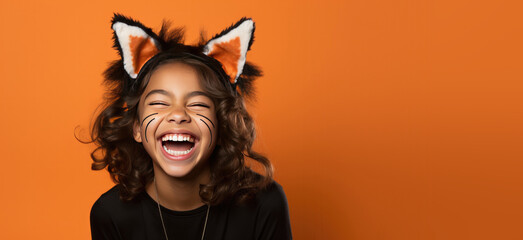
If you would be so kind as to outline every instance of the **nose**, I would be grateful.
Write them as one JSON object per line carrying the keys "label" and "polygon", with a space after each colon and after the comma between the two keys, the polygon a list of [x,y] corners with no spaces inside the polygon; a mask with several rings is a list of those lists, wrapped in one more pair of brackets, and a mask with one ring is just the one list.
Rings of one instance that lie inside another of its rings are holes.
{"label": "nose", "polygon": [[183,107],[175,107],[167,116],[167,118],[166,118],[168,122],[174,122],[179,124],[184,123],[190,122],[190,117],[187,113]]}

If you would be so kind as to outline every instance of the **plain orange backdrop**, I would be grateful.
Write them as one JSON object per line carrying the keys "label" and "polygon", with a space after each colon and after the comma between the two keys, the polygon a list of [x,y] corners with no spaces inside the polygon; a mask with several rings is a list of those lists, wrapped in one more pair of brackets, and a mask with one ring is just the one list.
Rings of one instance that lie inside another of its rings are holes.
{"label": "plain orange backdrop", "polygon": [[523,83],[523,17],[521,1],[426,0],[312,1],[228,1],[45,1],[0,1],[0,61],[1,159],[0,239],[90,239],[89,212],[94,201],[113,185],[106,171],[91,172],[89,154],[93,147],[78,143],[74,137],[75,130],[85,137],[94,111],[103,98],[102,73],[108,63],[118,57],[112,46],[110,22],[113,12],[129,15],[158,31],[163,19],[172,20],[174,26],[186,26],[186,43],[196,43],[200,30],[204,29],[210,37],[244,16],[252,17],[257,23],[256,39],[247,59],[262,67],[265,76],[257,80],[258,100],[250,109],[258,125],[257,150],[267,155],[276,167],[275,178],[283,186],[288,198],[294,239],[523,239]]}

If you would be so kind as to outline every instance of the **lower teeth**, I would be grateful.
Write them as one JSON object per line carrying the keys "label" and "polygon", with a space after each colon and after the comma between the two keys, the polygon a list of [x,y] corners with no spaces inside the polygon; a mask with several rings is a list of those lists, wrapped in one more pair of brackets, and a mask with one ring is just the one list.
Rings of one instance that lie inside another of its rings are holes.
{"label": "lower teeth", "polygon": [[176,151],[167,149],[167,147],[165,146],[163,146],[164,149],[168,154],[176,156],[183,155],[184,155],[188,153],[193,149],[191,148],[185,151]]}

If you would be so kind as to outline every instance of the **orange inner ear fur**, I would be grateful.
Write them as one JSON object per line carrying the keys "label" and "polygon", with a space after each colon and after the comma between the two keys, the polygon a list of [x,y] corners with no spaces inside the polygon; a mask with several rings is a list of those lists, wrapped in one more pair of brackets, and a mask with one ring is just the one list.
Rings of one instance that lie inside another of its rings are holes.
{"label": "orange inner ear fur", "polygon": [[130,40],[129,46],[130,48],[134,71],[135,71],[135,74],[138,74],[141,68],[148,60],[159,52],[158,48],[151,42],[149,38],[146,38],[138,36],[129,36]]}
{"label": "orange inner ear fur", "polygon": [[241,45],[239,36],[227,42],[218,43],[214,45],[213,49],[208,55],[214,58],[220,62],[223,66],[225,71],[230,77],[230,81],[234,83],[236,76],[238,71],[237,66],[241,51],[240,49]]}

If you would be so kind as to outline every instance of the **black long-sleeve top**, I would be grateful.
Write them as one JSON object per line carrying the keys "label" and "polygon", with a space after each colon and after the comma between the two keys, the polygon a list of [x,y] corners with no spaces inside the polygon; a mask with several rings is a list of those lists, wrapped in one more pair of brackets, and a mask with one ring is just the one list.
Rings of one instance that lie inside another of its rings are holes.
{"label": "black long-sleeve top", "polygon": [[[277,239],[287,240],[292,238],[287,200],[282,188],[278,183],[274,182],[267,189],[258,193],[254,201],[248,204],[221,204],[210,208],[205,235],[205,240],[245,240],[254,239],[258,240]],[[131,202],[122,202],[119,198],[118,185],[101,195],[101,197],[93,204],[90,215],[92,240],[110,239],[157,240],[165,238],[157,204],[145,191],[140,194]],[[160,206],[168,237],[172,240],[184,239],[201,239],[207,208],[206,204],[196,209],[187,211],[174,211]]]}

